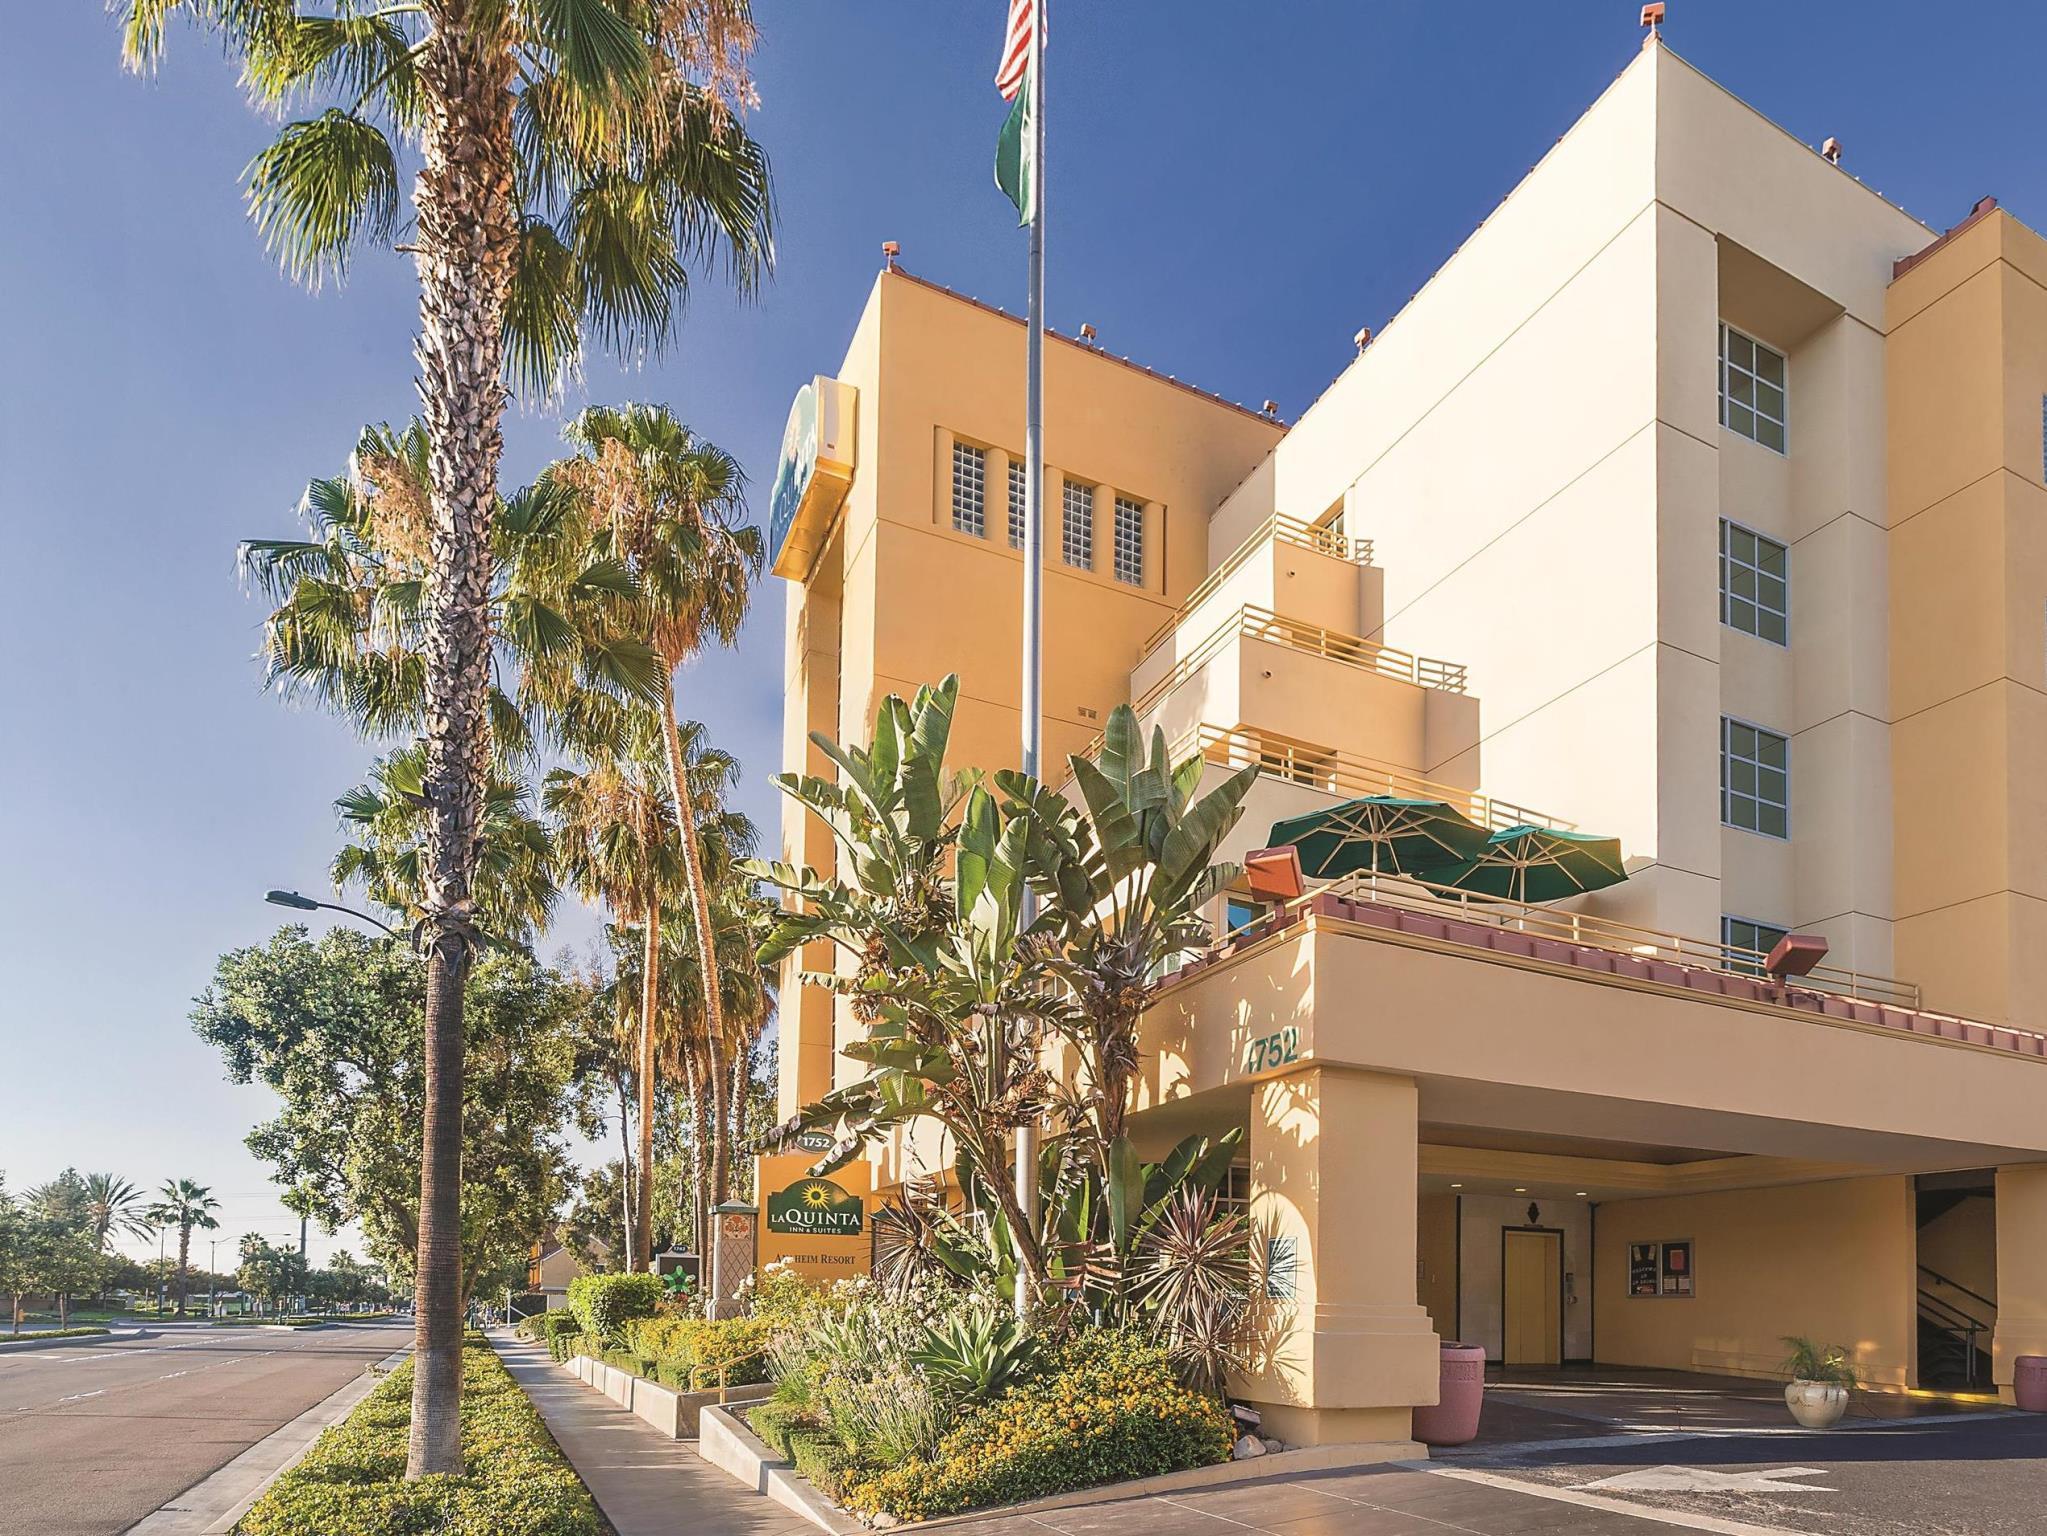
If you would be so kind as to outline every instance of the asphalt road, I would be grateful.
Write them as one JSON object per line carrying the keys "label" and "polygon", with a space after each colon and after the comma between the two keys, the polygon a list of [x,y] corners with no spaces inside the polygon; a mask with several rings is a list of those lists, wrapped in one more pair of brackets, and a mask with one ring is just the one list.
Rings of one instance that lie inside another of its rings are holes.
{"label": "asphalt road", "polygon": [[401,1323],[349,1324],[297,1332],[238,1327],[169,1328],[146,1338],[80,1339],[78,1345],[0,1353],[0,1536],[115,1536],[409,1341],[410,1329]]}
{"label": "asphalt road", "polygon": [[1520,1485],[1578,1492],[1621,1501],[1651,1516],[1665,1511],[1728,1522],[1727,1528],[1821,1536],[2036,1536],[2047,1529],[2047,1415],[1993,1414],[1896,1425],[1867,1424],[1837,1432],[1654,1437],[1639,1445],[1529,1450],[1520,1455],[1460,1458],[1458,1466],[1479,1468]]}

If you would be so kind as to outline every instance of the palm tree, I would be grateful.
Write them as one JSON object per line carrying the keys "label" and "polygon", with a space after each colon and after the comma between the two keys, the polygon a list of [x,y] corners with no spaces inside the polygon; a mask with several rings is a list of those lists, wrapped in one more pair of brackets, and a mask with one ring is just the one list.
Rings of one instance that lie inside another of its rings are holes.
{"label": "palm tree", "polygon": [[[334,858],[329,875],[338,891],[358,882],[371,902],[409,923],[417,923],[423,914],[423,837],[426,815],[422,806],[423,750],[417,743],[376,761],[368,782],[351,788],[335,801],[342,825],[353,837]],[[483,933],[498,941],[530,945],[535,929],[546,925],[556,901],[552,845],[545,826],[531,813],[531,790],[525,782],[493,769],[487,787],[477,861],[476,910]]]}
{"label": "palm tree", "polygon": [[735,115],[753,96],[745,62],[755,39],[747,0],[423,0],[373,9],[338,0],[300,10],[301,0],[122,0],[125,57],[138,70],[160,58],[168,19],[179,11],[223,37],[261,105],[326,109],[289,123],[247,168],[251,211],[262,237],[300,280],[342,276],[358,244],[387,245],[403,224],[396,139],[419,155],[408,241],[420,282],[420,321],[414,349],[430,450],[430,569],[423,596],[427,791],[434,813],[426,844],[427,1098],[418,1274],[418,1334],[407,1477],[461,1470],[460,1166],[462,987],[474,950],[473,858],[490,754],[488,576],[507,379],[550,388],[574,371],[586,332],[629,356],[659,348],[674,332],[692,263],[721,257],[743,290],[751,288],[773,259],[768,162]]}
{"label": "palm tree", "polygon": [[186,1290],[191,1232],[196,1228],[208,1230],[218,1229],[220,1223],[214,1213],[221,1207],[208,1188],[188,1179],[167,1180],[158,1191],[159,1198],[144,1214],[146,1220],[159,1227],[177,1227],[179,1234],[177,1269],[177,1316],[184,1317],[186,1310]]}
{"label": "palm tree", "polygon": [[556,769],[543,783],[542,804],[554,822],[556,850],[563,878],[587,899],[605,904],[622,926],[641,928],[645,959],[641,965],[634,1073],[638,1087],[639,1175],[629,1236],[628,1269],[651,1269],[653,1136],[655,1075],[655,1021],[659,1014],[663,901],[681,882],[673,825],[673,806],[643,731],[621,753],[600,755],[582,770]]}
{"label": "palm tree", "polygon": [[729,1195],[728,1101],[721,997],[716,979],[715,908],[692,797],[684,788],[689,772],[675,702],[674,673],[713,639],[728,646],[737,638],[765,552],[759,529],[739,523],[744,510],[744,476],[734,459],[680,423],[664,406],[590,407],[571,423],[566,434],[583,452],[551,469],[552,476],[582,495],[592,525],[594,548],[630,569],[635,581],[613,604],[625,631],[651,645],[661,660],[659,712],[671,792],[679,809],[679,833],[696,954],[699,960],[714,1126],[710,1173],[710,1202],[721,1203]]}
{"label": "palm tree", "polygon": [[[143,1195],[139,1187],[121,1177],[106,1173],[95,1173],[84,1176],[85,1206],[89,1232],[93,1236],[96,1251],[103,1257],[112,1238],[117,1235],[144,1236],[152,1229],[141,1206]],[[106,1291],[102,1282],[102,1299]]]}

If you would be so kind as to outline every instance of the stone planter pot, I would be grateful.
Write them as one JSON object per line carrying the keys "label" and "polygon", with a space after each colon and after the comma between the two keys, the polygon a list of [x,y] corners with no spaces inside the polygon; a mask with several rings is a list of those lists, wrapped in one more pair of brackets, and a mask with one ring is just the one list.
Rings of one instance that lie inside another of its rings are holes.
{"label": "stone planter pot", "polygon": [[1412,1413],[1412,1438],[1431,1446],[1453,1446],[1469,1443],[1478,1433],[1484,1395],[1485,1352],[1482,1346],[1443,1340],[1440,1349],[1439,1400],[1435,1405],[1417,1406]]}
{"label": "stone planter pot", "polygon": [[2020,1409],[2031,1412],[2047,1412],[2047,1356],[2021,1355],[2014,1360],[2013,1390],[2016,1404]]}
{"label": "stone planter pot", "polygon": [[1849,1390],[1840,1384],[1795,1380],[1785,1387],[1785,1400],[1796,1422],[1805,1429],[1830,1429],[1845,1415],[1849,1402]]}

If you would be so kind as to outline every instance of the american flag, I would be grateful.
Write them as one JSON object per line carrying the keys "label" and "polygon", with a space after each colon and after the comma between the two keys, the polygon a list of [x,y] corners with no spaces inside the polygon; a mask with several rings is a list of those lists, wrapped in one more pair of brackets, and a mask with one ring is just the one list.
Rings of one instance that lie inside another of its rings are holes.
{"label": "american flag", "polygon": [[1004,44],[995,80],[1002,99],[1014,100],[1028,73],[1031,29],[1037,14],[1037,0],[1010,0]]}

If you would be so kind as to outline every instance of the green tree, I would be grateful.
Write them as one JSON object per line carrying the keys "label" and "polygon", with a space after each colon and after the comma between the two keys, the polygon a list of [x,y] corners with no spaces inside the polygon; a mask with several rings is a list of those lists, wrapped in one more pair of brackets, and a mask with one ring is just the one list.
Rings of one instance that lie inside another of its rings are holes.
{"label": "green tree", "polygon": [[716,955],[716,882],[705,855],[692,784],[693,767],[676,712],[675,672],[713,640],[729,646],[739,634],[765,553],[760,530],[744,524],[744,476],[733,457],[691,432],[663,406],[590,407],[572,422],[566,435],[583,450],[576,458],[553,467],[553,475],[580,495],[591,521],[596,548],[630,569],[635,581],[615,598],[613,621],[654,648],[661,661],[659,721],[681,852],[699,979],[713,1135],[709,1151],[710,1200],[719,1203],[729,1195],[729,1059]]}
{"label": "green tree", "polygon": [[278,1248],[258,1234],[248,1234],[240,1241],[240,1263],[236,1275],[236,1285],[264,1304],[267,1309],[281,1313],[289,1299],[306,1292],[309,1276],[307,1261],[295,1248]]}
{"label": "green tree", "polygon": [[177,1228],[179,1235],[176,1271],[176,1313],[181,1317],[185,1316],[191,1233],[194,1229],[213,1230],[220,1226],[216,1214],[220,1204],[208,1188],[188,1179],[180,1178],[167,1181],[159,1188],[157,1201],[146,1212],[146,1219],[156,1226]]}
{"label": "green tree", "polygon": [[[314,941],[301,926],[287,926],[267,943],[225,954],[191,1015],[198,1034],[221,1050],[231,1080],[263,1083],[279,1097],[279,1113],[249,1134],[248,1145],[282,1183],[301,1193],[324,1228],[359,1222],[373,1255],[409,1275],[421,1260],[420,1134],[428,1099],[425,1077],[426,967],[405,947],[348,930],[334,929]],[[571,1171],[564,1138],[572,1123],[576,1023],[588,1005],[587,988],[522,955],[493,950],[470,973],[466,1003],[469,1060],[462,1119],[464,1165],[457,1301],[465,1301],[478,1274],[523,1251],[544,1229],[565,1191]]]}
{"label": "green tree", "polygon": [[[475,947],[471,865],[489,758],[487,573],[506,379],[549,386],[573,371],[586,334],[631,356],[658,348],[673,334],[692,263],[721,257],[748,288],[772,259],[768,163],[732,110],[752,96],[744,62],[754,39],[746,0],[433,0],[373,9],[338,0],[122,0],[125,58],[138,69],[157,62],[170,16],[179,11],[223,37],[260,105],[312,113],[289,123],[248,166],[250,208],[260,233],[294,275],[309,281],[342,274],[358,245],[387,245],[403,224],[417,265],[420,305],[414,352],[431,451],[431,569],[425,592],[428,787],[435,822],[427,843],[432,1087],[415,1387],[407,1476],[460,1471],[459,1169],[463,987]],[[400,144],[418,155],[410,222],[401,219]]]}

